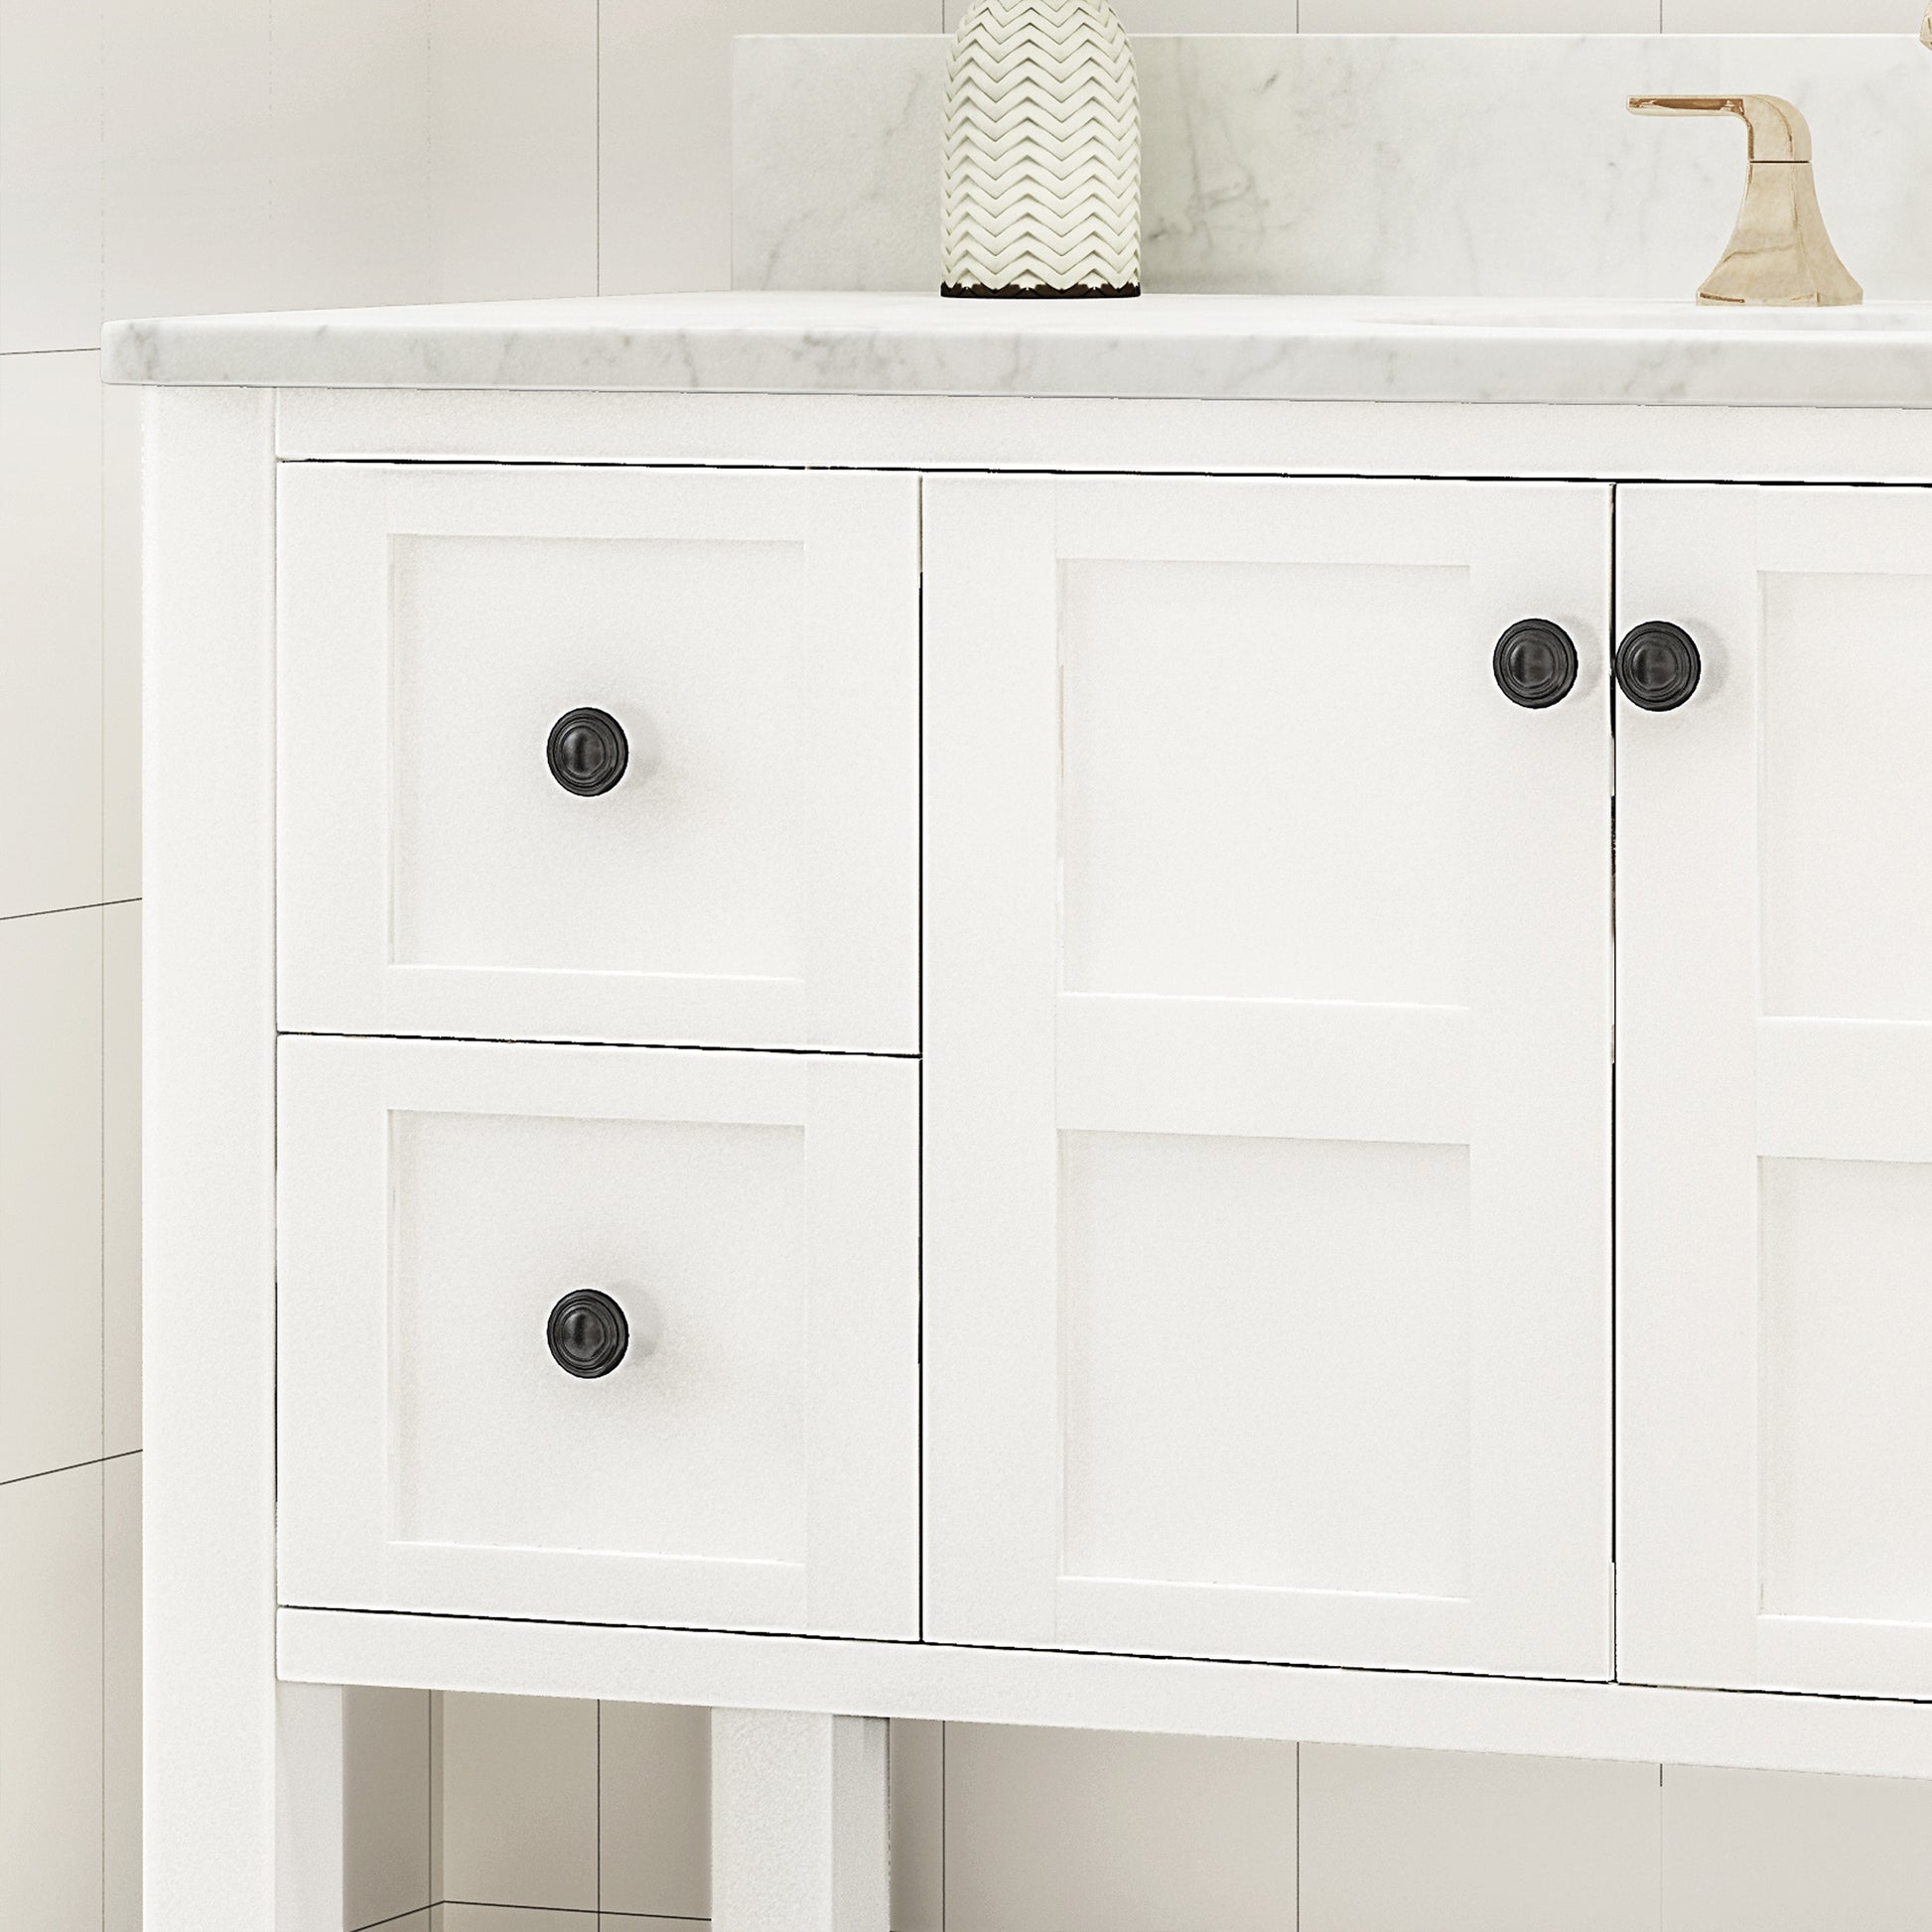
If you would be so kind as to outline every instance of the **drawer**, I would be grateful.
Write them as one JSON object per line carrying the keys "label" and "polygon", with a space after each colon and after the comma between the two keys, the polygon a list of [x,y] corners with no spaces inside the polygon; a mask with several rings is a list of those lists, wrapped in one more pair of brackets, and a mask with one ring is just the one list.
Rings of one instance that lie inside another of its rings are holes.
{"label": "drawer", "polygon": [[897,1638],[917,1637],[917,1065],[894,1058],[295,1037],[280,1048],[278,1369],[280,1595],[293,1604]]}
{"label": "drawer", "polygon": [[282,465],[278,489],[279,1017],[283,1031],[916,1052],[918,483],[911,476],[327,463]]}

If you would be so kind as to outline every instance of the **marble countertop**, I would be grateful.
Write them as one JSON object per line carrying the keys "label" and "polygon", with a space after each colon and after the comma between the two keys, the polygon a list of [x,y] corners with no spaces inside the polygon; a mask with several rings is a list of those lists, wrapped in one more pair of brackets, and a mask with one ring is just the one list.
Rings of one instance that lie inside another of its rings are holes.
{"label": "marble countertop", "polygon": [[1712,310],[1693,303],[1188,295],[1121,301],[947,301],[928,295],[742,292],[133,321],[109,325],[103,340],[106,381],[165,385],[1241,399],[1875,406],[1932,407],[1932,304],[1884,304],[1829,311]]}

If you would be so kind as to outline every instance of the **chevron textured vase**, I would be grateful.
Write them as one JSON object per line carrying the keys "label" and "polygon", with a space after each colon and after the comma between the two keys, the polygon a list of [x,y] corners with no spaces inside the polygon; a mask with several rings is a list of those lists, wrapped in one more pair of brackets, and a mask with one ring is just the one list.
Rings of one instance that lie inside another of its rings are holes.
{"label": "chevron textured vase", "polygon": [[1134,296],[1141,292],[1139,92],[1131,48],[1109,0],[977,0],[951,45],[946,101],[943,203],[943,295],[977,297]]}

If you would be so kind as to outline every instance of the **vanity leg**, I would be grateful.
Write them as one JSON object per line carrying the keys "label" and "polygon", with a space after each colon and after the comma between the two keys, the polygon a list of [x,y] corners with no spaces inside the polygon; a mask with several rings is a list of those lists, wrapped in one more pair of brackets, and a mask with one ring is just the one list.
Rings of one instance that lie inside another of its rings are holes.
{"label": "vanity leg", "polygon": [[277,1687],[276,1791],[276,1932],[342,1932],[346,1923],[345,1857],[345,1691],[336,1687],[283,1684]]}
{"label": "vanity leg", "polygon": [[882,1719],[716,1709],[712,1718],[712,1925],[715,1932],[888,1932],[890,1862],[888,1828],[887,1722]]}

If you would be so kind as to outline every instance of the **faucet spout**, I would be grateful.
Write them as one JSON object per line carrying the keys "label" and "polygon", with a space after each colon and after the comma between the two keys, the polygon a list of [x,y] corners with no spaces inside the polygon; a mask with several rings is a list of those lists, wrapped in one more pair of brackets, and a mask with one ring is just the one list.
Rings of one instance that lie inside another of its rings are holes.
{"label": "faucet spout", "polygon": [[1724,257],[1698,293],[1700,304],[1732,306],[1852,306],[1863,302],[1863,289],[1846,268],[1829,239],[1813,180],[1811,132],[1798,107],[1773,95],[1715,95],[1635,96],[1627,103],[1634,114],[1678,116],[1733,116],[1744,121],[1748,135],[1748,171],[1743,204]]}

